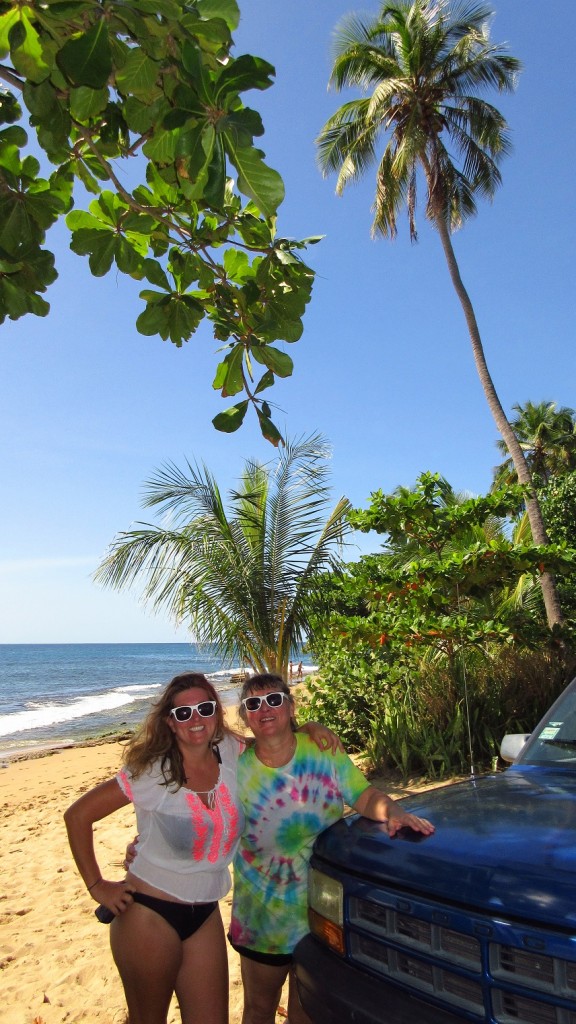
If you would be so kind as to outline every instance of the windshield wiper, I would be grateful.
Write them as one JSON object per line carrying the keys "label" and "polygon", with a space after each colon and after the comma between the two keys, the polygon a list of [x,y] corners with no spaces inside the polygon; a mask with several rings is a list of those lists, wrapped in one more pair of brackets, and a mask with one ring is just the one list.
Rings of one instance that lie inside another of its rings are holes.
{"label": "windshield wiper", "polygon": [[555,738],[551,739],[543,739],[540,741],[548,745],[556,746],[561,748],[572,749],[576,748],[576,739],[560,739]]}

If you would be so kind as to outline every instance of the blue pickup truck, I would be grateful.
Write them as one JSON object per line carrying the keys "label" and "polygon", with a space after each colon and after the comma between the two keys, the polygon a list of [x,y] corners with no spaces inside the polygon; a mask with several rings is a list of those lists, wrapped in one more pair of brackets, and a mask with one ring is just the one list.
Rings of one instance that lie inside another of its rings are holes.
{"label": "blue pickup truck", "polygon": [[[309,934],[296,949],[298,987],[303,1006],[315,1024],[576,1024],[576,684],[574,680],[530,736],[518,738],[515,749],[523,748],[507,770],[420,794],[405,801],[410,810],[435,822],[436,834],[425,838],[407,829],[391,840],[385,827],[352,814],[327,830],[316,841],[309,874]],[[507,737],[501,753],[511,758],[515,740]]]}

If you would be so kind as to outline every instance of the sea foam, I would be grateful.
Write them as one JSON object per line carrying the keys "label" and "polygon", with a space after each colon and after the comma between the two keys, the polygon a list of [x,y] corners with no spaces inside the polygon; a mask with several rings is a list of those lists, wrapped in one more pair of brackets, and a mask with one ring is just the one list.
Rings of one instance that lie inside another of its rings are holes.
{"label": "sea foam", "polygon": [[31,701],[26,709],[10,714],[0,715],[0,737],[20,732],[67,722],[129,705],[144,698],[161,687],[155,685],[144,686],[124,687],[106,692],[76,699],[68,703],[57,703],[48,701],[40,705]]}

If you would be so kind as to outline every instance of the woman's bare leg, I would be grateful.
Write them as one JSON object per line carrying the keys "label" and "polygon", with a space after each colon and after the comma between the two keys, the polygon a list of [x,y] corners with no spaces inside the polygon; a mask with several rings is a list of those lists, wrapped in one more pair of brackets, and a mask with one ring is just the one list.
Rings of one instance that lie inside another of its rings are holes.
{"label": "woman's bare leg", "polygon": [[110,938],[113,956],[122,981],[129,1013],[130,1024],[165,1024],[170,1003],[182,962],[182,942],[173,928],[159,915],[146,906],[134,903],[111,923]]}
{"label": "woman's bare leg", "polygon": [[182,943],[182,961],[176,982],[175,988],[183,1024],[228,1024],[228,962],[225,935],[219,910],[215,910],[196,933]]}
{"label": "woman's bare leg", "polygon": [[259,963],[241,955],[241,970],[244,993],[244,1008],[242,1020],[242,1024],[275,1024],[276,1011],[279,1004],[283,985],[288,974],[289,966],[272,966]]}

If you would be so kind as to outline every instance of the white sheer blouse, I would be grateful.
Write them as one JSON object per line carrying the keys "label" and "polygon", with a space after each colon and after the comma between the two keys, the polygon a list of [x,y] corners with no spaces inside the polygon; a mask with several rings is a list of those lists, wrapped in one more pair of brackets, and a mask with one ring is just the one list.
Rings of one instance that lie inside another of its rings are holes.
{"label": "white sheer blouse", "polygon": [[117,774],[116,779],[122,790],[134,805],[139,836],[136,855],[130,867],[131,873],[149,884],[182,901],[192,903],[212,902],[221,898],[229,891],[231,884],[229,865],[233,859],[244,824],[244,817],[237,793],[237,760],[244,747],[233,737],[227,735],[218,745],[221,759],[217,783],[208,796],[208,807],[195,792],[184,787],[166,786],[158,764],[153,765],[149,771],[134,779],[125,768]]}

